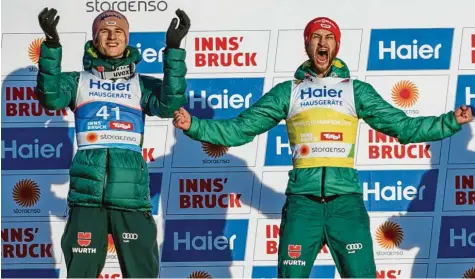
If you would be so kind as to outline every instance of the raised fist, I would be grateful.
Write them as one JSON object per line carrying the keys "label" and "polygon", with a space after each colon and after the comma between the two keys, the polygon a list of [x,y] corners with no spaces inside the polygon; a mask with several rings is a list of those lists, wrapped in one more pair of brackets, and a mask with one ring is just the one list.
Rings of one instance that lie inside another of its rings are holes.
{"label": "raised fist", "polygon": [[191,125],[191,116],[189,112],[182,107],[180,107],[179,110],[175,111],[174,114],[174,118],[173,123],[176,128],[186,131],[188,131]]}
{"label": "raised fist", "polygon": [[473,119],[472,111],[470,106],[462,105],[454,112],[455,114],[456,119],[459,124],[465,124],[471,122]]}
{"label": "raised fist", "polygon": [[59,46],[59,35],[58,35],[56,27],[59,21],[60,17],[56,16],[57,12],[54,8],[53,8],[49,10],[48,8],[44,8],[39,14],[38,16],[39,24],[41,28],[45,34],[46,38],[46,44],[51,47],[54,47]]}
{"label": "raised fist", "polygon": [[166,36],[166,44],[167,48],[179,48],[182,40],[187,34],[191,24],[189,18],[185,12],[179,9],[175,12],[180,21],[178,27],[176,27],[178,20],[177,18],[173,18],[167,31]]}

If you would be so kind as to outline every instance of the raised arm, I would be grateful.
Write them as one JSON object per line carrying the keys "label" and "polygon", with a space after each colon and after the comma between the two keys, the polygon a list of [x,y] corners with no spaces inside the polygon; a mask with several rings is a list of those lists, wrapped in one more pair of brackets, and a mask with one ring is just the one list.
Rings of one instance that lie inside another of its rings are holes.
{"label": "raised arm", "polygon": [[395,138],[402,144],[437,141],[453,135],[457,132],[461,130],[461,126],[457,121],[454,112],[443,113],[439,116],[417,117],[409,117],[401,110],[394,107],[382,98],[370,84],[357,80],[354,81],[355,89],[355,99],[358,117],[364,120],[372,128],[380,132]]}
{"label": "raised arm", "polygon": [[168,49],[164,54],[164,76],[163,80],[154,77],[146,76],[141,76],[141,84],[143,96],[143,103],[142,105],[147,115],[156,116],[163,118],[169,118],[173,117],[173,112],[185,104],[186,100],[185,92],[187,87],[187,83],[185,77],[187,70],[185,62],[185,50],[181,49]]}
{"label": "raised arm", "polygon": [[[191,138],[197,140],[223,146],[239,146],[251,142],[255,136],[265,132],[278,124],[281,120],[285,119],[288,113],[290,99],[291,81],[278,84],[251,106],[242,112],[236,117],[225,120],[218,120],[200,119],[196,117],[189,117],[189,113],[185,112],[187,120],[191,120],[191,125],[189,129],[185,129],[185,134]],[[175,126],[182,128],[179,122],[175,116]]]}
{"label": "raised arm", "polygon": [[73,100],[75,100],[79,75],[79,72],[61,72],[62,48],[59,42],[59,37],[56,31],[56,26],[59,20],[58,16],[55,20],[56,10],[53,9],[49,10],[46,7],[39,15],[39,19],[40,25],[46,36],[46,40],[41,44],[40,51],[40,55],[38,64],[39,70],[37,76],[37,85],[35,89],[36,95],[40,104],[45,108],[51,110],[56,110],[68,107],[72,107]]}

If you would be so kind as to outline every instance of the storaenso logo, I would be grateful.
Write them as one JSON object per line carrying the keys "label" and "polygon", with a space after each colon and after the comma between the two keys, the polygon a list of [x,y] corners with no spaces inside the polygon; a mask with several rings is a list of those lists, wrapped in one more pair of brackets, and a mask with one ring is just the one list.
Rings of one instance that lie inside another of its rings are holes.
{"label": "storaenso logo", "polygon": [[167,10],[168,6],[167,1],[148,1],[126,0],[119,1],[99,0],[92,1],[86,1],[86,12],[101,12],[109,10],[114,10],[122,12],[148,12],[163,11]]}
{"label": "storaenso logo", "polygon": [[136,138],[134,137],[127,136],[109,135],[101,135],[100,138],[102,140],[112,140],[129,141],[136,141]]}

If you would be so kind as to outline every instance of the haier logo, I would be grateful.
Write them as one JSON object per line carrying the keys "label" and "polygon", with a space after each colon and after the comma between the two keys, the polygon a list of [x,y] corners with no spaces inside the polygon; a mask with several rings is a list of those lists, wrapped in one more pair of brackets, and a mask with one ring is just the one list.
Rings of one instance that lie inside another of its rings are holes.
{"label": "haier logo", "polygon": [[313,88],[309,87],[305,89],[301,89],[301,93],[300,97],[302,100],[314,97],[317,98],[328,98],[326,97],[335,98],[341,98],[342,90],[336,90],[332,88],[328,88],[325,86],[322,88]]}
{"label": "haier logo", "polygon": [[164,32],[131,32],[130,37],[129,44],[137,48],[141,54],[142,58],[141,62],[137,64],[136,72],[141,73],[163,73],[163,68],[164,56],[163,51],[166,45],[165,37],[166,33]]}
{"label": "haier logo", "polygon": [[188,102],[184,107],[189,110],[192,115],[207,119],[225,119],[236,116],[241,112],[248,108],[262,96],[264,84],[264,78],[216,78],[212,79],[205,78],[201,79],[187,79],[188,84],[187,89]]}
{"label": "haier logo", "polygon": [[102,90],[109,91],[122,91],[127,90],[125,91],[130,91],[130,83],[126,84],[127,83],[119,83],[121,82],[116,83],[108,82],[99,80],[95,81],[91,78],[89,81],[89,88],[92,89]]}
{"label": "haier logo", "polygon": [[442,216],[438,254],[438,258],[474,258],[475,242],[475,216]]}
{"label": "haier logo", "polygon": [[2,128],[2,170],[27,170],[50,169],[69,169],[73,154],[74,128],[53,127],[51,128]]}
{"label": "haier logo", "polygon": [[268,131],[267,142],[266,147],[265,166],[292,166],[291,152],[290,145],[287,132],[286,125],[278,125]]}
{"label": "haier logo", "polygon": [[434,211],[435,199],[437,187],[438,173],[437,169],[429,170],[409,170],[367,171],[359,171],[358,174],[363,189],[365,205],[369,211],[389,211],[428,212]]}
{"label": "haier logo", "polygon": [[449,69],[454,28],[435,28],[433,29],[373,29],[371,32],[371,37],[368,60],[368,70],[434,70]]}
{"label": "haier logo", "polygon": [[201,219],[195,220],[167,220],[165,227],[165,235],[162,258],[164,262],[193,262],[216,261],[237,261],[244,260],[248,226],[248,220]]}
{"label": "haier logo", "polygon": [[455,105],[454,110],[463,105],[471,106],[473,114],[475,111],[475,75],[458,75],[456,94]]}
{"label": "haier logo", "polygon": [[[312,267],[311,272],[309,278],[335,278],[336,269],[334,265],[316,265]],[[254,266],[252,270],[252,278],[276,278],[277,272],[278,274],[277,266]]]}

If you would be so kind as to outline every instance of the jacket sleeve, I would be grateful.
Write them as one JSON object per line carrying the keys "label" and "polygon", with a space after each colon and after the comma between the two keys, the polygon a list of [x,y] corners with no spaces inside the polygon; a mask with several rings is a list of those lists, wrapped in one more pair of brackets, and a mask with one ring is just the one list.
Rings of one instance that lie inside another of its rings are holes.
{"label": "jacket sleeve", "polygon": [[189,130],[185,132],[186,135],[195,140],[201,141],[223,146],[239,146],[251,142],[255,136],[265,132],[277,125],[282,120],[287,117],[290,99],[291,81],[287,81],[278,84],[267,93],[262,96],[259,100],[234,118],[223,120],[218,120],[200,119],[193,116],[191,125]]}
{"label": "jacket sleeve", "polygon": [[359,118],[363,119],[372,128],[380,132],[395,138],[402,144],[437,141],[449,137],[461,130],[461,126],[456,120],[454,112],[445,113],[438,116],[416,117],[410,117],[406,115],[404,111],[394,107],[382,98],[370,84],[355,79],[354,83],[356,110]]}
{"label": "jacket sleeve", "polygon": [[61,72],[62,50],[61,46],[55,48],[46,46],[43,42],[40,48],[40,55],[38,65],[39,70],[37,76],[37,84],[35,90],[39,103],[45,108],[49,110],[57,110],[68,107],[74,110],[74,105],[76,98],[79,76],[79,72]]}
{"label": "jacket sleeve", "polygon": [[157,116],[163,118],[169,118],[173,117],[173,112],[186,103],[186,96],[185,91],[187,87],[187,83],[185,77],[187,70],[185,62],[185,50],[181,49],[168,49],[164,55],[164,75],[163,80],[148,76],[141,76],[141,82],[143,98],[142,103],[142,107],[147,115],[152,116]]}

